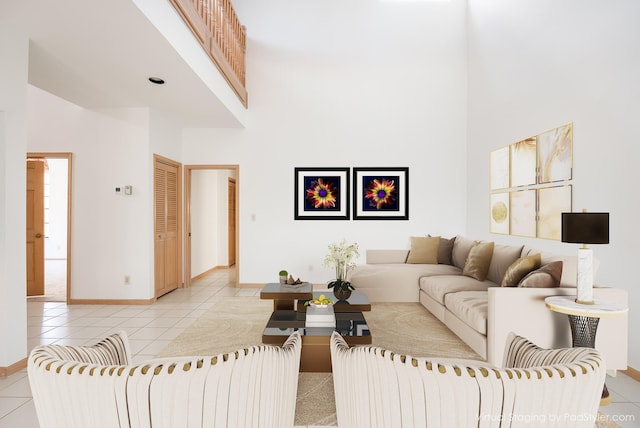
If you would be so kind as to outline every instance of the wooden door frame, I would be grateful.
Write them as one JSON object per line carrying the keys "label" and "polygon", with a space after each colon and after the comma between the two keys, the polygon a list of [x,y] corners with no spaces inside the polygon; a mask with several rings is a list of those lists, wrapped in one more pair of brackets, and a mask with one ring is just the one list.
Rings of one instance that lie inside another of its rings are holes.
{"label": "wooden door frame", "polygon": [[185,251],[184,272],[184,281],[185,287],[189,287],[191,283],[191,241],[189,235],[191,228],[191,182],[192,184],[191,174],[193,170],[230,170],[234,171],[236,183],[236,231],[235,235],[236,243],[236,262],[234,266],[235,272],[235,287],[239,288],[239,266],[240,262],[239,253],[239,210],[239,165],[184,165],[184,176],[184,215],[185,225],[183,238]]}
{"label": "wooden door frame", "polygon": [[72,255],[71,247],[72,243],[71,237],[72,237],[72,152],[27,152],[26,159],[32,158],[36,159],[40,158],[65,159],[67,160],[67,245],[66,280],[66,303],[70,303],[72,284],[71,277]]}
{"label": "wooden door frame", "polygon": [[[234,232],[237,227],[236,215],[237,205],[237,183],[236,178],[228,177],[227,180],[227,195],[228,205],[227,210],[228,226],[228,230],[231,220],[232,216],[228,214],[231,206],[231,202],[229,189],[229,185],[233,182],[233,220]],[[228,257],[229,263],[232,259],[229,257],[231,245],[233,241],[233,252],[234,250],[233,259],[233,265],[237,264],[236,263],[236,252],[237,240],[235,236],[231,237],[228,233],[227,245]],[[230,262],[228,266],[231,266]]]}

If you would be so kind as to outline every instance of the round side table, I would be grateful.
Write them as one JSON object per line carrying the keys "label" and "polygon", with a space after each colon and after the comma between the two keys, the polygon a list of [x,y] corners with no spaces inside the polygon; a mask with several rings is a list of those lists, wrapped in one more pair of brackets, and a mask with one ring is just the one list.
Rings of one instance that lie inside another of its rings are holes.
{"label": "round side table", "polygon": [[[546,307],[552,311],[568,315],[572,338],[572,345],[575,347],[585,347],[594,348],[598,324],[600,319],[604,317],[610,317],[621,316],[628,312],[628,307],[622,304],[600,301],[595,299],[594,304],[582,304],[576,302],[574,296],[550,296],[545,298]],[[601,405],[608,405],[611,401],[611,397],[605,384],[601,399]]]}

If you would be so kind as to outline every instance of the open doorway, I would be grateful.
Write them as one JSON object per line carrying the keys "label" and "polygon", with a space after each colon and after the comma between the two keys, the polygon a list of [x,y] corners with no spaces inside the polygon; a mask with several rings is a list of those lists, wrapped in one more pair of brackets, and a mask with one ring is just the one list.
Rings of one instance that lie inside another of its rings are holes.
{"label": "open doorway", "polygon": [[238,238],[239,234],[238,221],[239,212],[237,202],[239,166],[235,165],[193,165],[185,167],[185,274],[184,283],[186,288],[192,281],[217,269],[225,268],[230,270],[237,288],[239,279]]}
{"label": "open doorway", "polygon": [[[70,295],[70,259],[71,251],[70,244],[71,168],[71,153],[27,153],[27,176],[31,176],[32,170],[29,165],[40,164],[40,172],[28,187],[27,202],[27,297],[33,301],[54,301],[67,302]],[[29,193],[43,200],[29,204]],[[30,231],[34,236],[30,245]],[[39,219],[31,227],[34,218]]]}

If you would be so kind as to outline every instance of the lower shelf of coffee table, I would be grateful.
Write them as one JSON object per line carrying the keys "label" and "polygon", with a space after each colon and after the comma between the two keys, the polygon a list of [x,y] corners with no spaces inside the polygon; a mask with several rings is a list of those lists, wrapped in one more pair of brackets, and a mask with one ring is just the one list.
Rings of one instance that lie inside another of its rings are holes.
{"label": "lower shelf of coffee table", "polygon": [[336,327],[305,327],[305,313],[293,311],[275,311],[271,316],[264,330],[262,338],[262,343],[281,346],[294,331],[299,331],[302,336],[302,345],[300,372],[331,372],[330,337],[334,330],[340,332],[347,343],[351,346],[372,344],[372,338],[363,313],[336,313]]}

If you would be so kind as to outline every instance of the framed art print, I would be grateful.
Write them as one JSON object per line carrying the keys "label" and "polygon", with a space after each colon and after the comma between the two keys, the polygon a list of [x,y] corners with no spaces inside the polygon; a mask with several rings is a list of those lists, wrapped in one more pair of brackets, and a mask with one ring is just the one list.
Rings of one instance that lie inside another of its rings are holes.
{"label": "framed art print", "polygon": [[527,190],[511,192],[510,197],[510,231],[511,235],[527,237],[536,237],[536,189],[531,190]]}
{"label": "framed art print", "polygon": [[490,190],[509,188],[509,176],[510,154],[509,146],[505,146],[505,147],[492,151],[490,155]]}
{"label": "framed art print", "polygon": [[554,240],[561,240],[562,231],[561,218],[561,212],[572,212],[572,185],[560,186],[542,188],[538,189],[538,202],[539,206],[538,227],[538,238]]}
{"label": "framed art print", "polygon": [[490,217],[491,221],[490,228],[491,233],[506,234],[510,234],[510,210],[509,195],[508,191],[503,193],[495,193],[490,195],[490,199],[491,213]]}
{"label": "framed art print", "polygon": [[524,140],[514,143],[510,145],[511,163],[510,172],[511,182],[511,187],[518,187],[536,184],[536,137],[531,137]]}
{"label": "framed art print", "polygon": [[294,201],[295,211],[294,216],[295,220],[348,220],[350,216],[350,206],[349,202],[350,182],[349,168],[294,168],[295,179]]}
{"label": "framed art print", "polygon": [[541,134],[538,137],[538,155],[539,183],[548,183],[572,179],[572,159],[573,123],[556,128]]}
{"label": "framed art print", "polygon": [[409,173],[408,166],[399,168],[353,168],[354,196],[354,220],[388,219],[399,220],[409,220],[409,203],[408,199]]}

